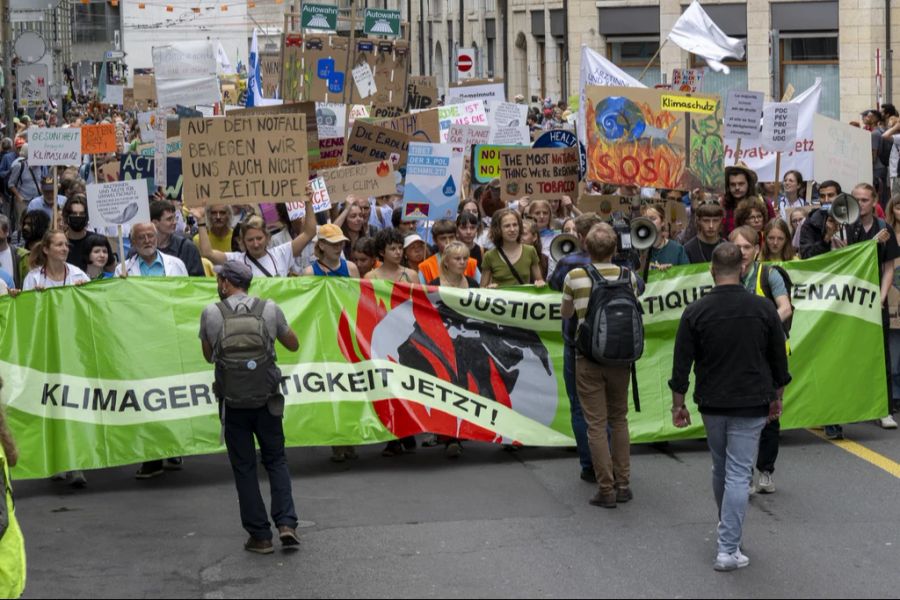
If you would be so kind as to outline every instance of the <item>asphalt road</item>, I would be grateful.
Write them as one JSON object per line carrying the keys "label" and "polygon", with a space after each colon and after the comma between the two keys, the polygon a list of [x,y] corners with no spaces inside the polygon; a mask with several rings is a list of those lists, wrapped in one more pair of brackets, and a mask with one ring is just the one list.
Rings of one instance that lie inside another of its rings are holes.
{"label": "asphalt road", "polygon": [[[147,482],[133,479],[134,466],[88,473],[88,487],[80,491],[50,480],[19,482],[16,486],[18,515],[26,536],[29,567],[26,598],[89,597],[477,597],[896,597],[900,586],[900,474],[893,475],[806,431],[784,432],[776,474],[777,493],[753,497],[745,526],[744,551],[752,559],[749,568],[733,573],[714,573],[716,514],[709,483],[710,461],[703,441],[633,447],[633,502],[610,511],[587,504],[595,488],[579,480],[576,455],[565,450],[529,448],[513,453],[483,444],[467,444],[464,455],[454,463],[444,458],[442,448],[419,448],[414,454],[382,459],[379,445],[360,448],[360,459],[345,466],[330,464],[328,448],[301,448],[288,451],[303,547],[298,553],[261,556],[246,553],[231,472],[224,454],[187,458],[184,469]],[[900,432],[882,430],[870,423],[845,427],[846,436],[892,460],[900,463]],[[268,503],[268,487],[263,475],[263,494]]]}

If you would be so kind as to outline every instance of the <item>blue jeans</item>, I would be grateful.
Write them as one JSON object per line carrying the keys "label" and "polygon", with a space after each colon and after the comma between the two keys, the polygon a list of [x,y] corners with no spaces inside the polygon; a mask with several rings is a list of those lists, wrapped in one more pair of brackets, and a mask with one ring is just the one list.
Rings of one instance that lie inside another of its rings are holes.
{"label": "blue jeans", "polygon": [[575,366],[576,360],[574,347],[564,343],[564,381],[570,404],[571,424],[576,442],[579,459],[582,470],[594,471],[591,456],[587,433],[587,426],[578,397],[575,379]]}
{"label": "blue jeans", "polygon": [[713,463],[712,474],[713,491],[719,511],[718,542],[718,552],[731,554],[740,549],[742,535],[742,527],[748,504],[754,464],[757,454],[761,432],[766,423],[766,417],[736,417],[712,415],[702,415]]}
{"label": "blue jeans", "polygon": [[298,522],[292,497],[291,479],[287,464],[284,446],[285,440],[282,425],[282,418],[271,415],[267,406],[256,409],[232,409],[225,406],[224,437],[235,480],[239,501],[241,519],[244,529],[253,537],[260,540],[272,540],[272,533],[259,487],[254,435],[258,441],[262,462],[268,473],[271,496],[271,515],[276,527],[284,525],[296,528]]}

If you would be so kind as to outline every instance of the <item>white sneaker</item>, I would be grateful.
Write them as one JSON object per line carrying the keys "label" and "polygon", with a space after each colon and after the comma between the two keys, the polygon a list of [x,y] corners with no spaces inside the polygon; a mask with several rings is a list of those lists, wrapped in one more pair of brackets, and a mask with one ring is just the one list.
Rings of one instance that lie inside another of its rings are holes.
{"label": "white sneaker", "polygon": [[70,484],[74,487],[81,488],[86,486],[87,482],[86,478],[83,471],[79,470],[77,471],[72,471]]}
{"label": "white sneaker", "polygon": [[750,562],[749,557],[742,554],[740,550],[735,551],[737,552],[731,554],[725,553],[718,553],[714,565],[714,570],[719,571],[730,571],[747,567]]}
{"label": "white sneaker", "polygon": [[759,479],[757,485],[757,489],[759,493],[763,493],[770,494],[775,492],[775,487],[773,474],[764,470],[759,473]]}
{"label": "white sneaker", "polygon": [[885,429],[898,429],[898,424],[894,418],[889,413],[889,415],[880,419],[880,426]]}

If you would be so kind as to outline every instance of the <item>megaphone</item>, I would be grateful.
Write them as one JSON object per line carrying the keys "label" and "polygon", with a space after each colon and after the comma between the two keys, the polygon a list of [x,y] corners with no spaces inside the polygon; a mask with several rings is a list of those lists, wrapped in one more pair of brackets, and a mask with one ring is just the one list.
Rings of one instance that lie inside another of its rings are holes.
{"label": "megaphone", "polygon": [[659,233],[654,223],[649,219],[645,217],[639,217],[632,220],[630,224],[630,231],[632,247],[636,250],[641,251],[650,248],[658,240]]}
{"label": "megaphone", "polygon": [[855,223],[860,218],[860,208],[857,200],[849,194],[840,193],[833,201],[829,210],[829,214],[839,225],[850,225]]}
{"label": "megaphone", "polygon": [[575,236],[571,234],[560,234],[553,239],[549,250],[550,254],[554,261],[558,261],[562,258],[579,250],[579,239]]}

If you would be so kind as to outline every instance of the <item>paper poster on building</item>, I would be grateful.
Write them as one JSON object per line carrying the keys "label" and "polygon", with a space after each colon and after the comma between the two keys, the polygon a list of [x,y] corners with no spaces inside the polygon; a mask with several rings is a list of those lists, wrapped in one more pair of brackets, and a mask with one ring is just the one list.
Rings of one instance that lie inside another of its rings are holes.
{"label": "paper poster on building", "polygon": [[30,166],[78,166],[82,163],[81,140],[81,130],[77,128],[31,128],[28,133],[28,155],[27,159]]}
{"label": "paper poster on building", "polygon": [[316,102],[316,119],[319,138],[341,138],[345,137],[346,129],[347,105],[336,103]]}
{"label": "paper poster on building", "polygon": [[396,181],[395,173],[388,161],[375,162],[321,170],[318,175],[324,180],[329,192],[330,196],[342,203],[350,194],[372,197],[396,194]]}
{"label": "paper poster on building", "polygon": [[554,199],[562,196],[577,197],[580,171],[580,158],[577,148],[526,148],[522,149],[507,149],[500,152],[500,168],[501,198],[508,202],[527,196],[531,199]]}
{"label": "paper poster on building", "polygon": [[365,121],[359,120],[354,123],[346,143],[346,163],[351,164],[358,164],[374,162],[385,160],[389,161],[396,170],[406,164],[409,141],[408,135]]}
{"label": "paper poster on building", "polygon": [[402,209],[403,220],[423,220],[456,219],[464,158],[463,153],[455,152],[448,144],[432,144],[412,142],[409,149]]}
{"label": "paper poster on building", "polygon": [[773,152],[790,152],[795,148],[797,137],[800,108],[796,104],[786,103],[771,103],[766,105],[763,110],[763,125],[761,137],[761,144],[764,149]]}
{"label": "paper poster on building", "polygon": [[722,107],[717,96],[687,95],[678,92],[639,88],[588,86],[586,91],[587,174],[587,180],[627,185],[683,190],[691,190],[699,187],[709,190],[721,190],[724,184],[723,173],[724,150],[721,135],[721,121]]}
{"label": "paper poster on building", "polygon": [[150,221],[150,216],[147,185],[143,181],[137,180],[110,183],[88,184],[87,189],[88,212],[91,226],[97,228],[112,227]]}
{"label": "paper poster on building", "polygon": [[744,141],[753,141],[759,139],[761,132],[761,125],[764,101],[765,95],[761,92],[730,90],[727,98],[724,119],[724,136],[732,138],[740,138]]}
{"label": "paper poster on building", "polygon": [[871,156],[871,132],[816,114],[813,123],[815,147],[814,174],[816,181],[832,180],[838,182],[843,190],[851,190],[859,183],[873,183],[873,162]]}
{"label": "paper poster on building", "polygon": [[16,80],[18,105],[22,107],[33,105],[37,105],[46,103],[48,99],[48,74],[49,70],[48,65],[41,63],[27,65],[21,64],[17,67],[17,76]]}
{"label": "paper poster on building", "polygon": [[298,201],[306,195],[306,183],[309,178],[306,114],[285,113],[194,119],[182,119],[181,124],[182,151],[185,177],[184,201],[190,207],[204,204],[256,204],[260,202],[281,202]]}
{"label": "paper poster on building", "polygon": [[462,103],[474,100],[502,102],[506,102],[506,97],[503,79],[483,80],[477,80],[474,79],[450,84],[445,100],[446,104],[455,104]]}
{"label": "paper poster on building", "polygon": [[446,144],[449,134],[450,125],[489,125],[485,110],[484,103],[480,100],[476,100],[458,104],[437,108],[440,130],[441,142]]}

